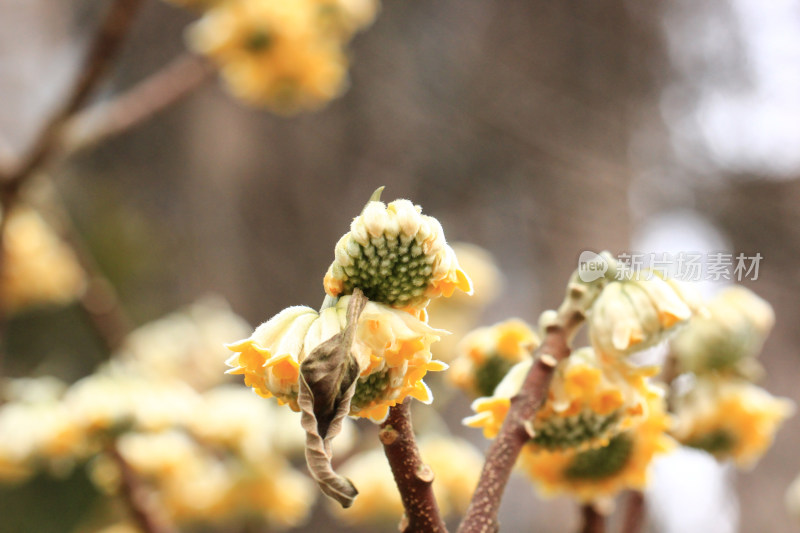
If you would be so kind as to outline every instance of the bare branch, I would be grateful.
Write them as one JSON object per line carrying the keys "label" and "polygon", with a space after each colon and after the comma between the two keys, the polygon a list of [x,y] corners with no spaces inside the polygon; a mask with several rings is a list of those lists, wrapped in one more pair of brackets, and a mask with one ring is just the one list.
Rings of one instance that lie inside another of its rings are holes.
{"label": "bare branch", "polygon": [[605,529],[605,517],[597,511],[592,504],[586,504],[581,507],[582,524],[581,529],[581,533],[604,533]]}
{"label": "bare branch", "polygon": [[432,487],[434,473],[422,460],[416,443],[411,422],[408,400],[402,404],[390,408],[388,419],[382,424],[379,436],[399,490],[406,514],[400,528],[403,533],[447,533],[447,528],[441,517]]}
{"label": "bare branch", "polygon": [[49,158],[60,134],[61,128],[68,119],[83,106],[116,57],[143,0],[114,0],[92,41],[80,72],[62,103],[49,118],[28,154],[9,175],[1,176],[3,192],[3,205],[7,207],[24,181]]}
{"label": "bare branch", "polygon": [[122,94],[109,101],[98,104],[73,117],[66,125],[61,140],[61,151],[67,155],[86,149],[141,124],[179,101],[211,79],[216,70],[212,64],[197,56],[188,53],[178,57],[161,69]]}
{"label": "bare branch", "polygon": [[646,514],[646,503],[644,494],[640,491],[632,491],[627,495],[626,502],[626,506],[624,520],[621,533],[638,533],[643,530]]}

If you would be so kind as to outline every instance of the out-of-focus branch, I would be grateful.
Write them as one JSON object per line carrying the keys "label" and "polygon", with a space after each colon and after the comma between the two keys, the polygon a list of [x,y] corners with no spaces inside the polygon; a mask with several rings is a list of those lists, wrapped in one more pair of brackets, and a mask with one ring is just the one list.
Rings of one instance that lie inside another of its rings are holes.
{"label": "out-of-focus branch", "polygon": [[86,57],[78,75],[63,101],[48,119],[29,152],[16,167],[0,175],[2,190],[3,207],[8,207],[22,184],[28,177],[47,161],[57,143],[62,127],[71,116],[82,107],[117,56],[139,8],[144,0],[114,0],[99,27],[91,43]]}
{"label": "out-of-focus branch", "polygon": [[640,491],[633,491],[627,494],[624,520],[621,533],[638,533],[642,531],[645,523],[646,509],[646,502],[644,494]]}
{"label": "out-of-focus branch", "polygon": [[389,416],[381,426],[379,436],[399,490],[406,514],[399,530],[404,533],[447,533],[447,528],[441,517],[432,488],[434,474],[428,465],[424,464],[416,444],[410,417],[409,403],[407,402],[390,408]]}
{"label": "out-of-focus branch", "polygon": [[186,53],[178,57],[161,69],[122,94],[109,101],[98,104],[73,117],[66,125],[61,140],[60,150],[65,156],[93,146],[108,138],[115,136],[144,122],[182,99],[211,79],[216,70],[212,64],[197,56]]}
{"label": "out-of-focus branch", "polygon": [[133,520],[141,529],[145,533],[177,533],[177,529],[172,525],[161,510],[156,508],[153,500],[139,477],[118,450],[115,444],[108,448],[108,453],[115,463],[120,473],[120,495],[127,506]]}
{"label": "out-of-focus branch", "polygon": [[592,504],[586,504],[581,507],[582,524],[581,529],[581,533],[604,533],[605,529],[605,518],[602,514],[598,512]]}

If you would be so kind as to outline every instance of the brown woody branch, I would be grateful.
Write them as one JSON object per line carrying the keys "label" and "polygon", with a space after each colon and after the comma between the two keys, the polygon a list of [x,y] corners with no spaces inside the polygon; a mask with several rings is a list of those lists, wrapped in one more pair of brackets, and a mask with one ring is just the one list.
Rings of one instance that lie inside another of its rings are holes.
{"label": "brown woody branch", "polygon": [[175,528],[166,517],[161,509],[156,508],[153,499],[137,474],[117,449],[116,444],[108,448],[108,453],[118,467],[120,474],[120,495],[127,507],[133,520],[144,533],[178,533]]}
{"label": "brown woody branch", "polygon": [[187,53],[178,57],[161,69],[122,94],[109,101],[98,104],[76,115],[66,124],[61,144],[61,151],[67,155],[83,150],[130,129],[146,121],[190,94],[209,80],[216,71],[212,64],[197,56]]}
{"label": "brown woody branch", "polygon": [[399,529],[404,533],[447,533],[447,528],[441,517],[432,487],[434,474],[428,465],[424,464],[417,447],[411,422],[408,402],[390,408],[388,419],[381,426],[379,436],[399,490],[405,511],[405,516]]}
{"label": "brown woody branch", "polygon": [[581,514],[582,520],[581,533],[604,533],[605,529],[605,517],[600,513],[596,509],[592,504],[586,504],[581,507]]}
{"label": "brown woody branch", "polygon": [[536,360],[525,380],[520,391],[511,401],[511,406],[497,437],[492,443],[487,453],[487,458],[478,485],[464,519],[458,529],[458,533],[492,533],[499,530],[497,517],[503,493],[517,458],[523,446],[533,435],[533,429],[528,421],[532,420],[536,412],[545,402],[554,370],[558,362],[569,356],[571,351],[568,345],[568,339],[574,327],[572,323],[582,321],[582,316],[576,315],[570,318],[567,326],[553,325],[548,328],[543,342],[535,354]]}
{"label": "brown woody branch", "polygon": [[80,72],[62,103],[50,117],[27,155],[18,166],[0,177],[2,187],[4,207],[8,207],[22,184],[30,175],[47,162],[59,137],[62,128],[68,119],[84,105],[99,81],[102,79],[117,56],[139,8],[143,0],[115,0],[100,25],[92,41]]}
{"label": "brown woody branch", "polygon": [[644,527],[646,512],[646,503],[644,494],[640,491],[633,491],[628,493],[624,519],[621,533],[639,533]]}

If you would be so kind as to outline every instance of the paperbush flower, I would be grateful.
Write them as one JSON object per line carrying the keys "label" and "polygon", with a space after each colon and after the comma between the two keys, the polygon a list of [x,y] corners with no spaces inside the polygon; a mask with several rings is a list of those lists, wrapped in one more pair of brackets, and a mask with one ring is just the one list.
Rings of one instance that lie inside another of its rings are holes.
{"label": "paperbush flower", "polygon": [[19,207],[11,211],[7,224],[3,241],[3,267],[0,273],[0,294],[5,312],[14,312],[36,307],[50,305],[64,305],[73,301],[83,293],[86,285],[85,274],[72,250],[59,238],[53,230],[35,210],[27,207]]}
{"label": "paperbush flower", "polygon": [[331,296],[350,294],[356,286],[372,301],[418,312],[426,307],[430,299],[452,295],[456,289],[471,293],[471,281],[460,268],[454,251],[446,242],[441,225],[435,218],[421,214],[421,208],[406,200],[397,200],[387,205],[379,201],[370,201],[359,216],[353,220],[350,231],[341,238],[335,247],[335,258],[324,278],[325,292]]}
{"label": "paperbush flower", "polygon": [[458,354],[452,365],[449,377],[453,383],[473,397],[490,396],[497,386],[513,365],[529,357],[540,342],[538,336],[524,321],[515,318],[487,327],[477,329],[465,336],[457,348]]}
{"label": "paperbush flower", "polygon": [[[576,351],[557,366],[545,404],[538,410],[532,423],[535,434],[528,445],[528,449],[583,449],[605,445],[614,436],[636,425],[648,416],[648,406],[652,399],[662,396],[661,391],[646,380],[656,370],[652,368],[637,368],[605,362],[590,348],[584,348]],[[463,420],[467,426],[482,428],[486,438],[494,438],[498,433],[510,406],[511,399],[519,390],[532,364],[532,359],[517,364],[500,383],[492,396],[479,398],[473,402],[472,407],[476,414]]]}
{"label": "paperbush flower", "polygon": [[697,304],[690,288],[680,285],[676,282],[667,282],[653,273],[651,279],[638,278],[611,282],[604,288],[591,309],[588,317],[589,333],[592,346],[601,354],[621,358],[633,352],[651,347],[662,340],[667,332],[673,331],[675,327],[686,322],[692,315],[692,308]]}
{"label": "paperbush flower", "polygon": [[708,315],[696,317],[671,342],[671,348],[679,363],[681,370],[698,373],[711,372],[726,372],[747,370],[746,365],[759,354],[764,342],[774,323],[774,313],[769,303],[743,287],[734,286],[723,290],[707,304]]}
{"label": "paperbush flower", "polygon": [[791,517],[795,520],[796,523],[800,523],[800,476],[798,476],[791,484],[787,490],[785,497],[785,502],[787,511]]}
{"label": "paperbush flower", "polygon": [[[351,403],[350,414],[379,421],[385,418],[389,407],[403,401],[408,395],[426,403],[432,401],[432,395],[422,379],[428,371],[444,370],[447,366],[431,358],[430,347],[444,332],[435,329],[405,312],[369,301],[360,317],[353,349],[360,371],[357,388]],[[257,328],[250,338],[228,345],[229,349],[236,352],[228,361],[230,373],[244,375],[245,383],[265,398],[273,396],[297,410],[299,367],[304,358],[323,342],[340,332],[345,325],[349,297],[341,297],[335,307],[328,308],[319,313],[308,307],[296,307],[288,308]]]}
{"label": "paperbush flower", "polygon": [[373,22],[380,7],[380,2],[376,0],[313,0],[317,7],[318,16],[323,27],[328,29],[341,39],[349,39],[356,32],[362,30]]}
{"label": "paperbush flower", "polygon": [[226,352],[223,343],[233,338],[242,338],[252,329],[242,318],[234,314],[224,300],[214,297],[205,297],[189,306],[138,328],[127,336],[121,348],[113,356],[113,366],[117,372],[132,374],[155,380],[167,378],[181,380],[199,391],[206,390],[221,383],[224,378],[224,360]]}
{"label": "paperbush flower", "polygon": [[603,447],[580,451],[575,449],[555,450],[551,451],[543,450],[532,444],[524,446],[520,456],[519,466],[531,479],[543,495],[552,496],[564,494],[583,502],[604,501],[627,489],[643,489],[647,484],[649,467],[654,456],[670,451],[675,444],[665,433],[669,426],[669,419],[665,412],[664,398],[652,393],[648,398],[647,416],[634,427],[616,435]]}
{"label": "paperbush flower", "polygon": [[[313,484],[301,474],[293,470],[284,459],[274,453],[266,452],[251,463],[236,455],[215,453],[215,448],[207,448],[178,429],[153,433],[127,433],[117,441],[120,453],[136,474],[155,488],[164,509],[173,521],[184,524],[206,521],[217,522],[246,514],[261,514],[271,525],[284,527],[297,525],[304,520],[314,500]],[[102,474],[95,464],[93,479],[98,480]],[[234,450],[222,448],[226,453]]]}
{"label": "paperbush flower", "polygon": [[222,76],[235,96],[251,104],[262,105],[280,112],[292,112],[318,108],[340,94],[345,89],[347,61],[342,48],[342,42],[325,31],[320,21],[319,5],[316,0],[295,0],[288,2],[277,0],[227,0],[208,12],[190,28],[188,38],[190,47],[195,51],[208,56],[220,66]]}
{"label": "paperbush flower", "polygon": [[676,401],[675,410],[676,423],[673,434],[682,444],[707,451],[720,460],[732,459],[738,467],[751,469],[772,444],[776,432],[785,419],[794,413],[794,404],[788,399],[774,397],[764,390],[744,380],[719,378],[700,378],[689,392]]}

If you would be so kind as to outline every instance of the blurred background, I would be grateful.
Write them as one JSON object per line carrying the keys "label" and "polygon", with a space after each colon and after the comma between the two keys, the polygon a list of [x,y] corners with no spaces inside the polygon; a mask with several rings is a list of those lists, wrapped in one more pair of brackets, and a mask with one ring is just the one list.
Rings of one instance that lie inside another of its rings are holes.
{"label": "blurred background", "polygon": [[[543,309],[557,305],[581,251],[609,249],[613,252],[714,251],[763,255],[758,279],[746,285],[774,305],[778,321],[762,356],[769,391],[799,401],[800,285],[800,2],[789,0],[562,1],[386,0],[374,25],[353,40],[349,91],[319,112],[287,118],[241,105],[213,82],[153,120],[67,162],[51,176],[101,268],[118,289],[122,303],[137,325],[156,319],[209,293],[226,298],[233,311],[255,326],[288,305],[318,305],[323,296],[322,277],[333,256],[333,246],[375,188],[385,184],[384,199],[409,198],[441,221],[449,240],[475,243],[490,253],[504,277],[503,292],[482,312],[481,325],[516,315],[533,323]],[[0,147],[11,153],[26,148],[73,74],[104,1],[4,0],[0,6]],[[704,502],[690,523],[676,525],[660,514],[652,518],[651,531],[715,532],[796,531],[783,506],[785,489],[800,470],[800,425],[795,417],[779,432],[775,445],[754,471],[738,475],[692,456],[679,467],[659,468],[653,502],[680,511]],[[55,375],[69,382],[84,376],[109,355],[74,308],[16,315],[7,326],[6,376]],[[96,494],[79,472],[64,482],[43,478],[0,492],[0,532],[73,531]],[[129,87],[183,50],[182,29],[195,17],[165,3],[148,1],[103,94]],[[568,500],[543,503],[521,477],[512,482],[501,513],[504,531],[566,531],[578,524]],[[455,394],[439,405],[451,430],[485,447],[479,432],[460,428],[459,419],[469,413],[468,400]],[[706,500],[674,498],[658,487],[675,487],[677,473]],[[352,531],[351,527],[332,525],[318,505],[307,530]],[[34,513],[37,526],[22,526],[19,517]]]}

